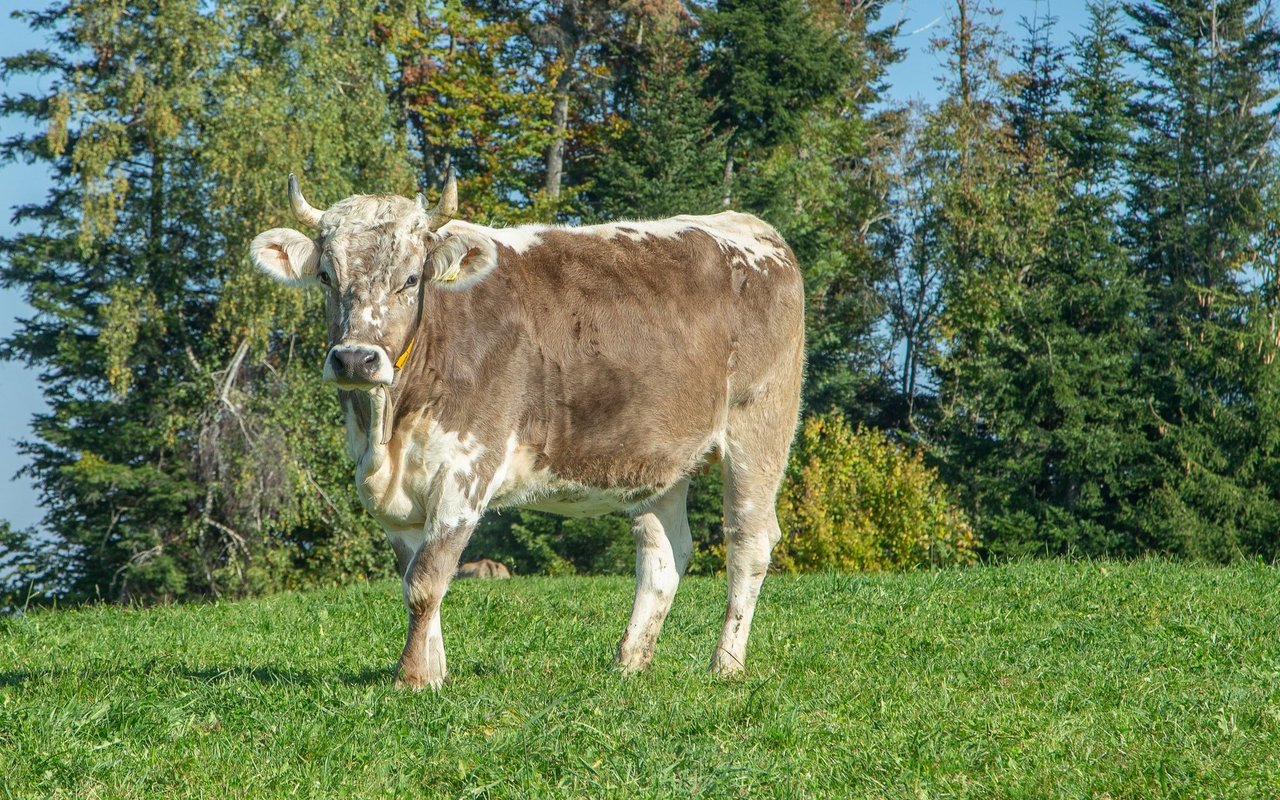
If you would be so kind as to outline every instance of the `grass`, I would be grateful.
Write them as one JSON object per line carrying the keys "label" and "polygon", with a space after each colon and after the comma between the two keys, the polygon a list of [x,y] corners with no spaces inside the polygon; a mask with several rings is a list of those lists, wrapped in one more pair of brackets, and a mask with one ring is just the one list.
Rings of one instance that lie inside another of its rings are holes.
{"label": "grass", "polygon": [[223,604],[138,610],[107,608],[33,614],[0,622],[0,797],[678,797],[1263,797],[1280,793],[1280,571],[1260,566],[1213,568],[1148,561],[1129,565],[1047,562],[909,575],[772,577],[765,583],[745,679],[721,682],[703,672],[720,625],[723,583],[691,578],[682,586],[650,673],[626,680],[611,671],[612,649],[629,613],[630,582],[622,578],[523,580],[457,583],[446,602],[444,623],[452,677],[442,694],[396,691],[389,670],[401,647],[403,617],[398,588],[389,583]]}

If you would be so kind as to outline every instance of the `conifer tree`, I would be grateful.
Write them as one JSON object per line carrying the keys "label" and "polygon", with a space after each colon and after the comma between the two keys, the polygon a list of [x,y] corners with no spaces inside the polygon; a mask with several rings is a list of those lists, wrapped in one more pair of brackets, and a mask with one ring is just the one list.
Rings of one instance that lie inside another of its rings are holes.
{"label": "conifer tree", "polygon": [[650,33],[652,46],[631,88],[617,132],[606,141],[598,173],[592,180],[585,199],[593,214],[602,220],[661,217],[682,214],[714,213],[719,210],[721,166],[725,144],[725,136],[716,134],[713,127],[714,102],[700,97],[699,90],[706,73],[696,61],[696,44],[678,28]]}
{"label": "conifer tree", "polygon": [[[923,142],[934,211],[931,216],[933,257],[939,265],[942,308],[937,327],[942,335],[933,369],[938,383],[940,415],[930,434],[953,479],[965,488],[975,524],[985,540],[999,539],[1000,505],[1012,486],[1028,479],[1017,441],[1028,425],[1017,406],[1031,389],[1016,372],[1039,356],[1043,336],[1035,327],[1037,285],[1043,280],[1042,265],[1054,231],[1061,178],[1056,164],[1047,156],[1043,140],[1032,133],[1024,144],[1011,120],[1010,109],[1050,111],[1051,102],[1028,103],[1017,89],[1035,84],[1022,75],[1004,73],[999,66],[1006,44],[993,10],[970,0],[956,0],[949,33],[935,41],[948,63],[948,95],[928,118]],[[1024,120],[1023,129],[1031,133],[1049,123],[1048,118]]]}
{"label": "conifer tree", "polygon": [[1057,204],[1044,246],[1030,265],[998,336],[990,336],[991,354],[979,379],[982,415],[988,421],[990,441],[976,468],[988,547],[995,553],[1136,553],[1131,528],[1134,497],[1131,476],[1145,458],[1142,433],[1144,402],[1132,388],[1137,378],[1137,353],[1147,344],[1142,325],[1143,287],[1120,243],[1118,220],[1124,207],[1118,189],[1129,125],[1122,113],[1132,88],[1124,76],[1116,6],[1093,5],[1090,27],[1075,45],[1075,65],[1065,78],[1068,107],[1056,113],[1049,88],[1055,75],[1035,72],[1049,58],[1044,31],[1029,26],[1021,60],[1024,72],[1015,101],[1010,107],[1010,126],[1023,151],[1044,160],[1025,169],[1056,179]]}
{"label": "conifer tree", "polygon": [[1150,405],[1148,431],[1154,455],[1143,475],[1146,498],[1135,522],[1147,547],[1221,560],[1243,552],[1276,553],[1280,503],[1275,476],[1278,451],[1275,314],[1270,270],[1276,257],[1272,218],[1276,176],[1276,102],[1280,65],[1280,32],[1270,3],[1257,0],[1162,0],[1125,5],[1135,27],[1128,49],[1143,71],[1139,95],[1130,109],[1136,128],[1127,232],[1130,245],[1145,274],[1153,339],[1145,354],[1143,390]]}

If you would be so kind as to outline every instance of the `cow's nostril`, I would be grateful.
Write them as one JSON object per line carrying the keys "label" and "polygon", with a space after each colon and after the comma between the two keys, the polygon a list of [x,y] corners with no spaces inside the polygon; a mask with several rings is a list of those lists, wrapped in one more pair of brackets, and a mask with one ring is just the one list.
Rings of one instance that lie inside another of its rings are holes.
{"label": "cow's nostril", "polygon": [[373,352],[367,352],[363,360],[365,364],[372,364],[377,361],[377,354]]}

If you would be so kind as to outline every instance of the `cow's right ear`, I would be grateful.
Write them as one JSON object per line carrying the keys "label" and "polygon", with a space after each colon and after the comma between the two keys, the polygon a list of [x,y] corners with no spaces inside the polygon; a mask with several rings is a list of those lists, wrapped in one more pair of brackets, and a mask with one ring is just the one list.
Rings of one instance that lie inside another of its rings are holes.
{"label": "cow's right ear", "polygon": [[295,230],[284,228],[273,228],[259,235],[251,242],[250,253],[257,267],[276,280],[291,286],[309,286],[317,283],[316,278],[321,253],[312,239]]}

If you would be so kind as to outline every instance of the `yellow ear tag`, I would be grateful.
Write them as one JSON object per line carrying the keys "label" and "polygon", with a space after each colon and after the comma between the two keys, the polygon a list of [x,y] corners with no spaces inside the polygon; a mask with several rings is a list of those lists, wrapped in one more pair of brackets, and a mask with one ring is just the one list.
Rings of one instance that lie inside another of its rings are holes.
{"label": "yellow ear tag", "polygon": [[413,348],[416,339],[412,339],[402,354],[397,359],[394,365],[397,370],[403,368]]}

